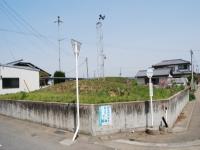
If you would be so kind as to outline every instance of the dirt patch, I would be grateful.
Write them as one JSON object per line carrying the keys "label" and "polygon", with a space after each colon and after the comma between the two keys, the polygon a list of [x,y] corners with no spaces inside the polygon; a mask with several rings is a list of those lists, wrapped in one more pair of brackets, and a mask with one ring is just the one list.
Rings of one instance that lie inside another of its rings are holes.
{"label": "dirt patch", "polygon": [[178,117],[175,124],[185,119],[186,117],[186,116],[182,111],[181,113]]}

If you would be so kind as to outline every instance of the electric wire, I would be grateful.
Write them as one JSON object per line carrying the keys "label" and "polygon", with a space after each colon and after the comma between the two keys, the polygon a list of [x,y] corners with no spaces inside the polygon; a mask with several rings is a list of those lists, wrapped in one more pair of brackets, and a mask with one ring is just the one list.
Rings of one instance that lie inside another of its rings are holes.
{"label": "electric wire", "polygon": [[[45,36],[38,31],[26,20],[16,11],[4,0],[2,0],[2,1],[4,5],[4,7],[10,15],[14,18],[16,22],[21,25],[36,38],[41,41],[44,41],[42,42],[47,44],[44,44],[49,46],[49,44],[50,44],[55,47],[57,47],[57,45],[50,40]],[[63,52],[68,54],[66,55],[71,55],[71,53],[69,53],[66,51]],[[7,6],[7,10],[6,8]]]}

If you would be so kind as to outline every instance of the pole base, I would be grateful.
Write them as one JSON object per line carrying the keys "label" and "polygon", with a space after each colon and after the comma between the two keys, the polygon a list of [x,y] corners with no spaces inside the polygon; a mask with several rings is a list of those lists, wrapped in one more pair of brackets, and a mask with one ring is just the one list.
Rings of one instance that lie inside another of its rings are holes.
{"label": "pole base", "polygon": [[77,141],[72,141],[72,139],[65,139],[59,142],[59,143],[63,145],[69,146],[75,143]]}
{"label": "pole base", "polygon": [[146,133],[152,135],[156,135],[160,134],[160,132],[158,128],[150,127],[146,129]]}

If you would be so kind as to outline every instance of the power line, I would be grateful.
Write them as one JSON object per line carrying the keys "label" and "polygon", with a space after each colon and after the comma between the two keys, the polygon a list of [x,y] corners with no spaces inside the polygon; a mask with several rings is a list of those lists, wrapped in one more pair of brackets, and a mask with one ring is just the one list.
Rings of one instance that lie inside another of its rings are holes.
{"label": "power line", "polygon": [[191,80],[191,88],[194,89],[194,80],[193,73],[194,69],[193,62],[193,52],[194,51],[190,50],[191,60],[191,77],[192,75]]}
{"label": "power line", "polygon": [[46,40],[47,43],[48,41],[48,45],[50,44],[54,46],[56,45],[50,41],[47,37],[43,35],[39,32],[27,21],[16,11],[4,0],[2,0],[3,3],[1,4],[5,4],[1,6],[4,7],[5,11],[7,11],[7,15],[8,14],[19,24],[30,33],[32,33],[34,36],[35,37],[41,41]]}
{"label": "power line", "polygon": [[12,14],[10,14],[10,12],[6,10],[6,9],[4,5],[0,5],[1,6],[0,9],[6,16],[7,18],[14,26],[15,27],[19,30],[21,31],[20,26],[17,24],[16,24],[15,20],[14,22],[12,18],[13,18]]}
{"label": "power line", "polygon": [[[71,69],[65,73],[67,74],[65,75],[73,73],[73,71],[77,68],[72,68],[74,69]],[[85,64],[85,59],[83,62],[78,65],[78,67],[80,67]]]}
{"label": "power line", "polygon": [[[1,7],[1,9],[7,17],[14,25],[14,26],[19,28],[17,29],[21,31],[9,31],[11,32],[20,34],[27,35],[29,34],[32,35],[41,42],[45,42],[45,45],[50,46],[50,44],[55,47],[57,47],[54,43],[45,36],[40,33],[27,21],[18,13],[4,0],[2,0]],[[22,31],[18,25],[22,26],[23,28],[24,29],[28,31],[28,34],[26,32],[22,32]],[[72,54],[66,51],[63,51],[68,55],[72,55]],[[34,46],[37,44],[31,44]],[[5,29],[4,31],[6,32]],[[8,30],[7,32],[9,32]]]}
{"label": "power line", "polygon": [[29,23],[18,13],[4,0],[1,1],[6,5],[4,6],[8,6],[6,7],[17,17],[15,17],[17,21],[18,19],[19,23],[21,20],[22,25],[24,23],[25,26],[26,24],[29,28],[29,30],[32,30],[30,31],[34,33],[35,32],[37,36],[38,34],[38,37],[43,37],[43,35],[42,35]]}
{"label": "power line", "polygon": [[8,29],[0,28],[1,33],[2,32],[6,32],[20,34],[26,36],[36,36],[36,35],[31,33],[19,31]]}

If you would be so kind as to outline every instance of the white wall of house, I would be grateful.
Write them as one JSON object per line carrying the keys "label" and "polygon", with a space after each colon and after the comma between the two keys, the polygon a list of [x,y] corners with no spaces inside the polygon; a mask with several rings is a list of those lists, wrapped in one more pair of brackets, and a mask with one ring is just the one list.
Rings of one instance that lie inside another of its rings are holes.
{"label": "white wall of house", "polygon": [[[25,92],[37,90],[40,88],[39,85],[39,71],[37,70],[30,69],[26,69],[22,67],[18,67],[4,66],[0,66],[0,94],[14,93],[23,91]],[[15,78],[19,79],[19,88],[7,88],[3,87],[3,80],[6,78]]]}

